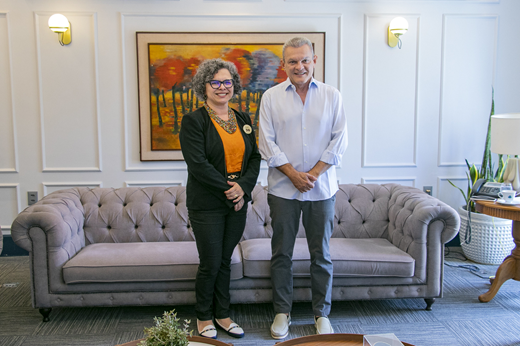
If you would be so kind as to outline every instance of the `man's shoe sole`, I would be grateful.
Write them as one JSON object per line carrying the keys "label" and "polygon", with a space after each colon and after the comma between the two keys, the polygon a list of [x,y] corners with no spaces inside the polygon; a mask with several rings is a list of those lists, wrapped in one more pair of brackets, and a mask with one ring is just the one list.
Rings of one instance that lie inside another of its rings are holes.
{"label": "man's shoe sole", "polygon": [[[273,332],[271,329],[271,335],[273,339],[277,339],[277,340],[286,338],[287,337],[289,333],[289,329],[288,328],[287,333],[286,333],[283,335],[277,335],[273,334]],[[292,325],[291,324],[291,323],[289,320],[288,326]]]}
{"label": "man's shoe sole", "polygon": [[288,331],[286,334],[282,336],[278,336],[274,334],[273,333],[271,330],[271,334],[272,338],[279,340],[277,339],[283,339],[287,337],[289,333]]}

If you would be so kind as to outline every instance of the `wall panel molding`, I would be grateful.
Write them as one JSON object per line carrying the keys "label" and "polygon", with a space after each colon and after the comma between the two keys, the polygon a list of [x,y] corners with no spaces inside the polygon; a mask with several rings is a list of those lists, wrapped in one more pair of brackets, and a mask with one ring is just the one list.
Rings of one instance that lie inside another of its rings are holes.
{"label": "wall panel molding", "polygon": [[[98,49],[97,14],[92,12],[62,12],[69,20],[73,28],[71,46],[59,46],[57,34],[51,33],[47,25],[47,19],[55,12],[34,12],[36,36],[40,117],[42,172],[98,172],[102,170],[102,156],[101,135]],[[59,64],[63,58],[67,63]]]}
{"label": "wall panel molding", "polygon": [[[417,145],[418,141],[417,126],[418,89],[420,16],[416,14],[365,14],[364,41],[362,127],[362,167],[417,167]],[[403,16],[409,21],[409,30],[403,38],[403,49],[392,48],[387,45],[385,33],[390,22],[395,16]]]}
{"label": "wall panel molding", "polygon": [[64,189],[78,187],[89,187],[94,188],[99,187],[103,187],[103,183],[101,182],[42,182],[43,190],[43,196],[45,196],[54,191]]}
{"label": "wall panel molding", "polygon": [[[0,220],[2,220],[2,224],[0,224],[2,231],[9,231],[9,235],[11,228],[11,223],[22,210],[21,206],[20,189],[20,185],[16,183],[14,184],[0,184]],[[9,193],[8,190],[15,190]],[[4,223],[9,220],[8,224]]]}
{"label": "wall panel molding", "polygon": [[4,76],[0,80],[0,122],[3,126],[0,126],[0,148],[3,148],[0,152],[0,173],[16,173],[19,171],[17,138],[16,123],[16,117],[14,95],[13,65],[12,55],[11,32],[10,16],[9,12],[0,12],[0,75]]}
{"label": "wall panel molding", "polygon": [[184,186],[186,182],[182,181],[126,181],[125,183],[125,187],[144,187],[163,186],[167,187],[176,186]]}
{"label": "wall panel molding", "polygon": [[[468,159],[470,163],[481,161],[491,106],[491,94],[495,79],[496,61],[498,38],[498,14],[444,14],[443,19],[441,61],[440,105],[437,161],[439,167],[466,166],[464,159]],[[460,92],[472,85],[471,93]],[[474,139],[473,145],[467,145],[469,139]]]}
{"label": "wall panel molding", "polygon": [[361,179],[361,183],[364,184],[375,184],[394,183],[408,186],[415,187],[416,183],[416,177],[363,177]]}
{"label": "wall panel molding", "polygon": [[[265,32],[265,22],[273,23],[269,31],[278,32],[285,32],[292,21],[296,22],[290,31],[295,32],[322,31],[326,32],[326,64],[325,74],[327,83],[337,86],[341,90],[341,63],[343,45],[341,41],[342,23],[342,13],[334,13],[317,14],[309,13],[295,13],[241,14],[227,14],[165,13],[121,13],[122,51],[122,76],[124,127],[124,158],[125,172],[176,171],[186,171],[186,166],[184,162],[141,162],[139,156],[139,130],[133,122],[137,122],[138,108],[132,103],[137,97],[137,86],[133,85],[137,79],[136,72],[136,55],[135,31],[149,31],[153,32],[170,31],[202,32],[215,31],[208,23],[216,23],[217,25],[223,21],[227,22],[226,30],[217,30],[224,32],[242,32],[245,25],[238,25],[243,22],[247,23],[249,32]],[[168,19],[168,26],[163,24],[164,19]],[[202,25],[196,25],[192,23],[205,23]],[[144,23],[140,26],[134,23]],[[149,20],[145,24],[143,20]]]}

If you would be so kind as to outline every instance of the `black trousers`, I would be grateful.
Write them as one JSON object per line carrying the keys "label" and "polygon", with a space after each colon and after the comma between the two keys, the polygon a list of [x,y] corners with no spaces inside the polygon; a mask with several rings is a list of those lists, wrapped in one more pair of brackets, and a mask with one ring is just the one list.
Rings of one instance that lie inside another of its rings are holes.
{"label": "black trousers", "polygon": [[230,265],[233,251],[242,237],[245,227],[248,205],[246,204],[236,213],[233,208],[226,212],[218,211],[207,211],[189,210],[189,219],[195,235],[197,248],[200,262],[196,278],[196,303],[195,307],[197,318],[202,321],[209,320],[213,318],[222,319],[229,317],[230,295],[229,291],[231,270]]}

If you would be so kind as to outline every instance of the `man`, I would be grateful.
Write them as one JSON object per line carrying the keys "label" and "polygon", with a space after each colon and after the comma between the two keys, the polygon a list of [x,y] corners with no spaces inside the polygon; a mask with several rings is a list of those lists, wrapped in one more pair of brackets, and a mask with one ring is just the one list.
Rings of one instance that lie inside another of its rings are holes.
{"label": "man", "polygon": [[317,59],[313,52],[312,43],[305,37],[296,37],[287,41],[283,48],[283,59],[282,66],[289,77],[286,81],[266,91],[262,98],[260,112],[259,150],[269,166],[268,179],[268,198],[273,226],[271,269],[274,308],[276,316],[271,327],[271,336],[277,340],[288,336],[293,295],[292,256],[301,214],[311,258],[312,305],[317,334],[334,333],[328,317],[331,306],[332,274],[333,269],[329,251],[329,242],[333,229],[335,194],[338,189],[335,166],[339,164],[347,145],[346,118],[343,108],[341,95],[337,89],[315,80],[313,74]]}

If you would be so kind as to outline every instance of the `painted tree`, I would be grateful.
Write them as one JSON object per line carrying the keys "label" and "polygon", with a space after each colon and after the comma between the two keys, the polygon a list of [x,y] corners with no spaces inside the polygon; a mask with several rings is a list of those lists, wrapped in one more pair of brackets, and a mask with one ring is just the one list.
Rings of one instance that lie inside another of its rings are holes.
{"label": "painted tree", "polygon": [[[273,52],[266,49],[260,49],[253,52],[252,55],[255,61],[250,86],[250,92],[254,93],[256,101],[259,106],[263,92],[276,84],[279,77],[279,71],[281,68],[281,59],[275,54]],[[259,116],[259,107],[257,107],[253,123],[254,128],[258,130]],[[281,71],[285,74],[285,71]]]}
{"label": "painted tree", "polygon": [[[245,111],[249,114],[249,93],[250,95],[249,85],[251,81],[252,71],[254,69],[254,65],[255,61],[252,55],[248,50],[237,48],[225,48],[221,51],[222,59],[233,63],[236,67],[241,80],[242,86],[246,94],[246,104]],[[242,110],[242,95],[238,95],[238,107],[241,112]]]}
{"label": "painted tree", "polygon": [[[171,57],[161,61],[162,63],[155,70],[154,76],[157,78],[159,87],[167,91],[171,89],[172,100],[172,104],[174,115],[173,130],[171,131],[175,134],[178,134],[180,130],[178,113],[176,99],[175,95],[178,89],[182,90],[184,82],[184,74],[186,63],[181,57]],[[182,104],[182,94],[181,97],[181,106],[184,108]]]}

